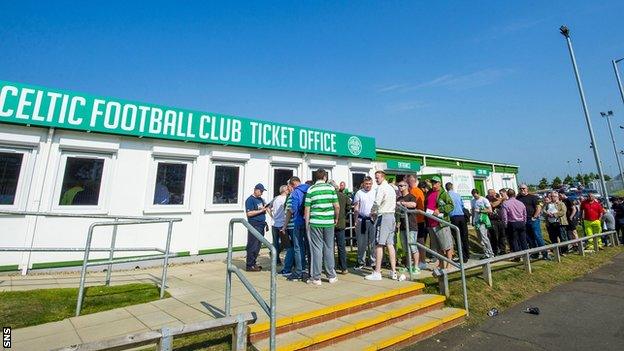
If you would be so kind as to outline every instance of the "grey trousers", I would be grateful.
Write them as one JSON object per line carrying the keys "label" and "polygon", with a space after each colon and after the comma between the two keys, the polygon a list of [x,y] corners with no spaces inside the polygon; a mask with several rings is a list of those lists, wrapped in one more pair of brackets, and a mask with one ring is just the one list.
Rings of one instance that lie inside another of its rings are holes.
{"label": "grey trousers", "polygon": [[495,256],[489,239],[488,233],[488,229],[487,229],[485,224],[477,224],[476,226],[476,230],[480,240],[482,246],[484,250],[484,254],[488,257],[493,257]]}
{"label": "grey trousers", "polygon": [[[369,220],[360,220],[357,224],[355,230],[356,234],[357,246],[357,264],[367,266],[366,256],[367,250],[369,257],[370,265],[375,265],[375,240],[376,234],[375,227],[375,223]],[[363,225],[366,227],[362,230]]]}
{"label": "grey trousers", "polygon": [[334,226],[326,228],[310,227],[309,233],[311,268],[310,276],[314,280],[320,280],[323,266],[323,264],[328,278],[332,278],[336,277],[334,251]]}

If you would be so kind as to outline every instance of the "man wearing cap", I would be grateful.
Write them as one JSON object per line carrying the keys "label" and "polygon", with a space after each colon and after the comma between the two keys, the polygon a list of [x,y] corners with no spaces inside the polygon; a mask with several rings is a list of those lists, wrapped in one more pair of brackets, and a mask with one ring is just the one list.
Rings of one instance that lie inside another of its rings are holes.
{"label": "man wearing cap", "polygon": [[377,281],[382,279],[381,270],[381,266],[383,258],[383,248],[387,246],[391,270],[391,278],[398,281],[398,276],[396,270],[396,254],[394,244],[395,231],[396,191],[386,180],[384,171],[380,170],[375,173],[375,179],[378,186],[376,190],[374,203],[370,213],[375,220],[376,235],[375,268],[374,272],[366,276],[365,279]]}
{"label": "man wearing cap", "polygon": [[[453,200],[444,190],[441,185],[442,179],[438,176],[433,176],[430,180],[432,184],[432,190],[427,194],[425,202],[426,212],[435,216],[442,218],[448,222],[449,220],[449,214],[453,211],[454,207]],[[432,246],[436,247],[438,252],[451,260],[453,256],[453,237],[450,228],[445,224],[431,218],[427,218],[431,238]],[[441,270],[448,268],[448,262],[439,259],[439,266],[433,270],[434,277],[442,274]]]}
{"label": "man wearing cap", "polygon": [[[249,196],[245,202],[245,209],[248,222],[262,235],[264,235],[266,225],[266,212],[269,208],[262,197],[262,193],[266,190],[263,184],[259,183],[255,186],[253,194]],[[246,250],[246,270],[250,272],[255,272],[259,271],[263,268],[255,263],[256,262],[261,246],[260,240],[253,235],[251,231],[248,231]]]}
{"label": "man wearing cap", "polygon": [[[423,211],[425,210],[424,205],[425,196],[423,190],[418,186],[419,184],[418,179],[416,175],[409,175],[407,179],[410,194],[412,194],[416,199],[416,209]],[[417,226],[417,241],[423,245],[425,245],[428,233],[425,222],[425,217],[421,214],[416,214]],[[422,270],[428,268],[425,262],[426,254],[425,250],[419,247],[419,257],[418,268]]]}

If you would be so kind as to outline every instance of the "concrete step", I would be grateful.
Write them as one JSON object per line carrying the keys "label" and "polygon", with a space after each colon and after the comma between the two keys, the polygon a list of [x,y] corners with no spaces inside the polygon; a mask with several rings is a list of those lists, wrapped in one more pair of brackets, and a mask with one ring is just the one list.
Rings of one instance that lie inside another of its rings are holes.
{"label": "concrete step", "polygon": [[424,314],[415,316],[390,324],[378,329],[354,337],[349,339],[333,343],[318,349],[326,351],[363,350],[367,351],[384,350],[397,350],[463,323],[465,315],[465,310],[454,308],[441,308],[443,309],[428,312]]}
{"label": "concrete step", "polygon": [[[368,333],[374,333],[378,329],[383,328],[415,316],[440,310],[443,306],[446,297],[438,295],[423,294],[409,297],[383,304],[338,317],[329,319],[322,322],[291,330],[277,335],[277,350],[298,350],[316,348],[327,346],[337,342],[359,336]],[[269,350],[269,338],[253,341],[253,346],[259,350]]]}
{"label": "concrete step", "polygon": [[[351,300],[346,302],[309,311],[305,311],[291,316],[279,317],[276,322],[277,328],[276,333],[280,334],[288,332],[292,330],[296,330],[354,313],[368,309],[383,306],[383,305],[420,295],[425,284],[415,282],[411,282],[399,288],[389,290],[376,294]],[[268,338],[270,326],[269,320],[265,320],[249,326],[250,341],[255,342],[262,339]]]}

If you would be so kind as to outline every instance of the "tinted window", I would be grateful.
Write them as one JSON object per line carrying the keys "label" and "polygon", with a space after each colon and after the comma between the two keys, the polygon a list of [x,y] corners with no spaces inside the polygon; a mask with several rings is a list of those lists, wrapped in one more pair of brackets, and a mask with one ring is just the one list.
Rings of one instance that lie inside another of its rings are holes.
{"label": "tinted window", "polygon": [[292,169],[274,169],[273,186],[273,196],[278,196],[279,194],[279,188],[283,185],[287,185],[288,181],[293,175],[294,174]]}
{"label": "tinted window", "polygon": [[217,165],[215,168],[215,175],[213,187],[213,204],[234,204],[238,202],[239,183],[238,185],[240,168],[237,166],[227,166]]}
{"label": "tinted window", "polygon": [[183,164],[158,162],[156,180],[153,203],[155,205],[177,205],[184,204],[184,197],[187,165]]}
{"label": "tinted window", "polygon": [[67,157],[62,186],[61,195],[59,201],[59,205],[67,206],[80,205],[98,205],[104,163],[103,159],[77,157]]}
{"label": "tinted window", "polygon": [[23,153],[0,153],[0,205],[13,205],[15,202],[16,191],[23,159]]}
{"label": "tinted window", "polygon": [[353,188],[353,192],[357,192],[360,188],[362,183],[363,183],[364,179],[366,176],[366,174],[362,173],[352,173],[352,180]]}

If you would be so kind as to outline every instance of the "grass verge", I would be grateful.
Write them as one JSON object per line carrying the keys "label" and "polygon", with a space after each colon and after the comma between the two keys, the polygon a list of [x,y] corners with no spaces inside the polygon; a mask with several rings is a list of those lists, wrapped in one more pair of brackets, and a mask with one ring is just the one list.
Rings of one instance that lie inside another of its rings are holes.
{"label": "grass verge", "polygon": [[[504,266],[493,267],[493,287],[489,287],[481,277],[481,269],[468,271],[467,286],[470,315],[467,319],[467,325],[473,325],[478,324],[487,318],[487,311],[494,307],[502,311],[535,295],[548,291],[557,286],[582,276],[611,261],[614,256],[624,252],[624,247],[608,247],[596,254],[588,254],[584,257],[574,253],[569,254],[562,258],[562,262],[532,261],[532,274],[527,274],[522,263],[515,263]],[[450,276],[450,296],[446,305],[463,308],[463,299],[460,275],[455,273]],[[422,282],[426,284],[425,292],[434,294],[438,293],[437,279],[429,278]]]}
{"label": "grass verge", "polygon": [[[20,291],[0,292],[0,320],[5,325],[14,328],[19,328],[57,321],[74,316],[78,292],[78,288],[56,288],[52,289],[43,289]],[[128,284],[115,286],[94,286],[85,288],[85,295],[81,315],[88,314],[136,304],[145,303],[159,299],[159,288],[152,284]],[[166,293],[166,297],[171,296]]]}

